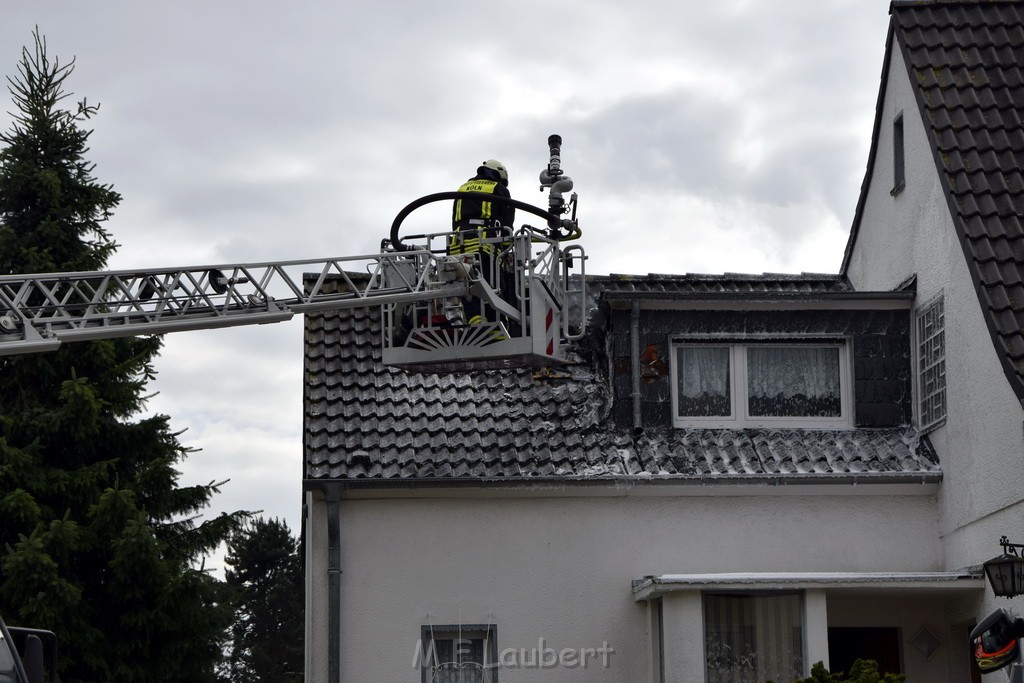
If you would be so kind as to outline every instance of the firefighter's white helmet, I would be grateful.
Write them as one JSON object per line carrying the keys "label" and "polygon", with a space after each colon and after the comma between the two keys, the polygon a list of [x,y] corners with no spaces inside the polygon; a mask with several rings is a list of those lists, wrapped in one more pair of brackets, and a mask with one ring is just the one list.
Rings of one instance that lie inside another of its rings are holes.
{"label": "firefighter's white helmet", "polygon": [[506,167],[499,161],[493,159],[489,159],[481,164],[481,167],[491,169],[498,173],[503,184],[508,184],[508,175]]}

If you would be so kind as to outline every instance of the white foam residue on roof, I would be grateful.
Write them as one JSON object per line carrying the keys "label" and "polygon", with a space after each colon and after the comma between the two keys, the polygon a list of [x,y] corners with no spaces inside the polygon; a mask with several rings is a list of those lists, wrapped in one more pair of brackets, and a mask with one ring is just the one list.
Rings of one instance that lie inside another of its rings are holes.
{"label": "white foam residue on roof", "polygon": [[632,458],[632,454],[630,450],[622,448],[618,448],[618,452],[622,460],[623,465],[623,469],[625,473],[630,473],[630,468],[629,463]]}
{"label": "white foam residue on roof", "polygon": [[578,472],[578,475],[583,477],[598,476],[610,474],[614,474],[605,463],[597,463],[595,464],[589,465]]}

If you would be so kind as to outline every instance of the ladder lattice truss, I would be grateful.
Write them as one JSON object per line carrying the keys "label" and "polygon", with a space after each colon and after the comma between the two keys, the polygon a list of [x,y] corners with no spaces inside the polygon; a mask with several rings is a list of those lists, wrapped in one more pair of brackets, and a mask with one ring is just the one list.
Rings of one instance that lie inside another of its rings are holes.
{"label": "ladder lattice truss", "polygon": [[[434,254],[417,250],[326,259],[157,269],[0,276],[0,355],[54,350],[64,340],[71,341],[278,322],[290,319],[296,313],[375,305],[408,303],[465,295],[470,288],[466,282],[438,282],[429,276],[436,271]],[[369,279],[351,277],[354,272],[368,272]],[[415,261],[416,268],[396,266]],[[324,293],[326,281],[331,280],[330,293]]]}

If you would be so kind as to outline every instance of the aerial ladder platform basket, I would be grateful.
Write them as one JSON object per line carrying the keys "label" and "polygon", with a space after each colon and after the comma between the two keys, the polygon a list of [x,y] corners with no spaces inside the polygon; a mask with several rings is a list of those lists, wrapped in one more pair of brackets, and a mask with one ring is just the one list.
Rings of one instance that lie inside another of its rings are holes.
{"label": "aerial ladder platform basket", "polygon": [[[385,275],[386,287],[400,287],[428,272],[427,278],[439,289],[456,285],[465,286],[464,294],[427,298],[407,304],[401,302],[383,307],[383,362],[388,365],[424,371],[444,371],[549,366],[566,362],[567,343],[582,336],[586,296],[583,251],[579,246],[565,247],[527,227],[512,234],[480,240],[485,246],[493,244],[496,256],[490,273],[476,254],[445,256],[443,247],[452,237],[448,232],[413,237],[418,247],[404,259],[392,262]],[[464,309],[471,298],[479,299],[483,320],[469,325]]]}
{"label": "aerial ladder platform basket", "polygon": [[[562,242],[579,237],[575,194],[565,203],[562,193],[572,189],[572,181],[560,170],[560,137],[550,136],[551,162],[541,174],[541,189],[550,189],[548,210],[510,199],[486,195],[487,201],[507,203],[544,219],[546,228],[493,226],[479,242],[498,256],[484,263],[477,254],[451,255],[453,235],[451,231],[400,237],[400,224],[412,211],[429,203],[469,196],[475,193],[441,193],[420,198],[403,209],[393,223],[390,238],[382,241],[381,253],[321,259],[132,270],[0,275],[0,356],[54,350],[65,342],[281,322],[298,314],[380,305],[383,325],[382,360],[387,365],[422,372],[452,372],[555,365],[566,361],[567,343],[584,335],[586,300],[584,264],[586,257],[580,246],[563,246]],[[475,299],[484,313],[475,325],[466,320],[465,307]]]}

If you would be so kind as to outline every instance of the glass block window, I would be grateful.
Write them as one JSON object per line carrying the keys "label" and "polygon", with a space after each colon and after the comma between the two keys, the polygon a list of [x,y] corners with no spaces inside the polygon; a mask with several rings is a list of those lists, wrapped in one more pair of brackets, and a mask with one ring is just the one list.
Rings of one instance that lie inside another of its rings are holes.
{"label": "glass block window", "polygon": [[676,427],[722,427],[785,426],[829,428],[841,428],[852,426],[847,345],[842,342],[764,342],[709,344],[680,341],[675,344],[673,359],[674,386],[673,402]]}
{"label": "glass block window", "polygon": [[801,593],[752,593],[748,594],[705,594],[704,599],[705,666],[707,683],[762,683],[769,680],[780,681],[792,681],[803,676],[803,640],[802,597]]}
{"label": "glass block window", "polygon": [[922,433],[935,428],[942,424],[946,417],[946,378],[944,328],[944,313],[943,298],[940,296],[920,309],[917,316],[919,411],[920,426]]}

